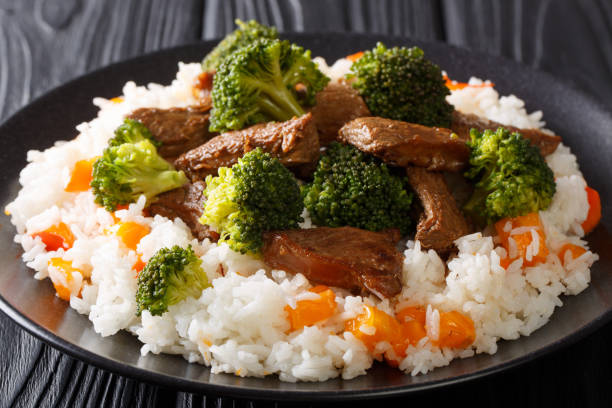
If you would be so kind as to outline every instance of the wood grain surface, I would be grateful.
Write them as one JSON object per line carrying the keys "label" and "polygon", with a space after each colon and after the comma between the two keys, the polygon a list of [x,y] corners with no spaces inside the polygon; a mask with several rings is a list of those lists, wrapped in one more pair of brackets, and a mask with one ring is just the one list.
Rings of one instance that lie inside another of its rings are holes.
{"label": "wood grain surface", "polygon": [[[565,78],[612,107],[612,2],[608,0],[575,1],[485,0],[391,0],[377,1],[355,0],[148,0],[0,0],[0,121],[40,94],[72,78],[107,64],[158,49],[219,37],[232,30],[234,18],[255,19],[278,27],[280,31],[316,32],[337,31],[380,33],[429,40],[436,40],[510,58]],[[4,315],[0,313],[0,407],[251,407],[296,405],[241,401],[174,391],[143,383],[101,370],[71,358],[42,343],[22,330]],[[500,375],[437,391],[385,402],[389,404],[455,405],[459,401],[466,401],[473,406],[612,406],[612,325],[608,325],[575,345]],[[358,402],[350,406],[370,406],[378,402]]]}

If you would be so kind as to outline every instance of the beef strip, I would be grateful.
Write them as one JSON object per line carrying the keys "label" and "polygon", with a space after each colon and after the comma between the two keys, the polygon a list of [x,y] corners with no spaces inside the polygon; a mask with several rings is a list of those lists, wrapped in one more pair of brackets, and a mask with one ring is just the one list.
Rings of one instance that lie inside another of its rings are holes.
{"label": "beef strip", "polygon": [[410,123],[377,117],[365,117],[353,120],[342,127],[339,133],[339,140],[353,145],[365,152],[378,157],[388,164],[404,167],[410,165],[424,167],[430,170],[461,171],[468,162],[470,150],[464,141],[451,136],[453,132],[449,129],[428,127]]}
{"label": "beef strip", "polygon": [[172,220],[178,217],[184,221],[187,226],[191,229],[193,236],[200,240],[207,238],[216,242],[220,236],[215,232],[210,230],[208,226],[200,223],[199,220],[203,211],[205,199],[203,192],[206,186],[205,182],[197,181],[179,188],[160,194],[157,198],[147,209],[150,214],[164,216]]}
{"label": "beef strip", "polygon": [[343,125],[356,118],[370,116],[371,114],[363,99],[355,89],[345,82],[331,82],[321,91],[316,96],[316,104],[311,110],[319,135],[320,146],[326,146],[337,138],[338,132]]}
{"label": "beef strip", "polygon": [[418,222],[415,239],[420,241],[423,249],[433,249],[440,253],[446,253],[453,249],[453,241],[469,233],[470,229],[466,220],[456,203],[446,183],[442,173],[430,172],[423,168],[410,166],[406,170],[409,182],[419,198],[424,210]]}
{"label": "beef strip", "polygon": [[462,113],[458,111],[453,111],[451,128],[461,139],[466,141],[470,139],[469,133],[471,128],[475,128],[481,131],[488,129],[496,130],[499,127],[503,127],[513,132],[519,132],[524,137],[530,140],[533,145],[538,146],[543,157],[554,152],[561,141],[561,137],[548,134],[538,129],[522,129],[510,126],[506,126],[496,122],[488,120],[473,114]]}
{"label": "beef strip", "polygon": [[208,108],[203,106],[194,106],[186,108],[172,108],[168,109],[148,108],[141,108],[132,112],[128,117],[142,123],[150,130],[153,135],[162,145],[158,150],[161,156],[171,161],[183,153],[196,147],[206,142],[217,134],[208,131],[209,123],[209,115],[207,112]]}
{"label": "beef strip", "polygon": [[174,163],[177,168],[184,171],[187,176],[193,181],[202,180],[208,175],[216,175],[218,167],[229,167],[236,163],[244,154],[259,147],[269,153],[278,157],[282,164],[290,168],[301,170],[318,159],[319,153],[318,134],[310,112],[300,117],[283,122],[274,122],[258,124],[242,130],[228,132],[215,137],[204,144],[181,155]]}
{"label": "beef strip", "polygon": [[371,292],[382,298],[396,296],[401,290],[400,276],[403,257],[395,246],[399,240],[399,231],[373,232],[350,227],[331,228],[327,227],[271,232],[264,233],[264,244],[263,251],[264,261],[272,267],[285,270],[292,273],[301,273],[313,282],[343,288],[362,293]]}

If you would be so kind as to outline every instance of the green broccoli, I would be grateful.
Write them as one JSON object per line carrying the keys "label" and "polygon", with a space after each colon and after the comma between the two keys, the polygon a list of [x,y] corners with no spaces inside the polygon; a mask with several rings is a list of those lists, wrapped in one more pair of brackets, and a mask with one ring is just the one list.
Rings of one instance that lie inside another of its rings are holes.
{"label": "green broccoli", "polygon": [[114,211],[118,205],[128,204],[136,201],[140,195],[144,193],[149,203],[157,194],[177,188],[189,182],[183,171],[176,171],[173,166],[159,155],[153,143],[148,138],[135,143],[124,143],[117,146],[110,146],[105,149],[102,156],[94,163],[91,185],[95,196],[95,202],[103,206],[109,211]]}
{"label": "green broccoli", "polygon": [[114,133],[114,137],[109,140],[108,145],[111,146],[118,146],[125,143],[135,143],[144,140],[149,140],[156,148],[160,147],[162,143],[156,140],[145,125],[137,121],[126,118],[123,124],[116,129]]}
{"label": "green broccoli", "polygon": [[216,71],[227,57],[236,50],[253,42],[259,39],[278,39],[278,33],[275,27],[268,27],[261,24],[254,20],[246,22],[236,19],[235,23],[238,27],[236,30],[226,36],[203,60],[202,65],[204,71]]}
{"label": "green broccoli", "polygon": [[361,94],[373,115],[398,120],[429,126],[450,127],[453,108],[445,99],[449,92],[442,77],[440,68],[424,57],[424,52],[418,47],[407,48],[401,47],[387,48],[380,41],[373,50],[365,52],[363,56],[352,64],[351,70],[347,76],[352,82],[352,86]]}
{"label": "green broccoli", "polygon": [[226,242],[233,250],[243,253],[258,254],[263,246],[262,232],[270,230],[295,229],[302,220],[303,204],[300,195],[300,189],[294,176],[275,158],[258,148],[247,153],[231,168],[220,167],[217,177],[207,176],[204,194],[207,198],[200,222],[209,225],[220,234],[219,242]]}
{"label": "green broccoli", "polygon": [[399,228],[404,235],[409,231],[411,223],[409,214],[413,195],[406,190],[408,184],[407,179],[393,174],[389,168],[379,160],[362,152],[351,145],[343,145],[335,142],[330,145],[318,164],[313,181],[302,188],[304,203],[314,223],[331,227],[350,226],[375,231],[391,228]]}
{"label": "green broccoli", "polygon": [[[211,96],[213,107],[210,118],[210,130],[217,132],[241,129],[256,123],[272,121],[283,121],[305,114],[303,107],[315,105],[315,94],[324,88],[330,79],[319,71],[310,56],[310,52],[287,41],[273,40],[259,40],[252,44],[242,48],[230,55],[215,74]],[[298,86],[300,91],[295,90]]]}
{"label": "green broccoli", "polygon": [[163,248],[156,252],[139,274],[137,280],[137,291],[136,295],[137,315],[140,316],[143,310],[147,310],[153,315],[162,315],[169,307],[189,297],[199,297],[204,289],[210,286],[206,274],[201,266],[201,261],[195,254],[191,246],[186,249],[175,245],[171,248]]}
{"label": "green broccoli", "polygon": [[538,148],[532,145],[517,132],[513,133],[501,127],[495,131],[487,130],[480,132],[475,129],[471,130],[468,144],[471,149],[469,162],[470,167],[464,176],[475,182],[475,189],[471,197],[463,208],[475,221],[481,224],[494,222],[502,218],[519,216],[545,209],[549,206],[556,189],[553,173],[541,155]]}

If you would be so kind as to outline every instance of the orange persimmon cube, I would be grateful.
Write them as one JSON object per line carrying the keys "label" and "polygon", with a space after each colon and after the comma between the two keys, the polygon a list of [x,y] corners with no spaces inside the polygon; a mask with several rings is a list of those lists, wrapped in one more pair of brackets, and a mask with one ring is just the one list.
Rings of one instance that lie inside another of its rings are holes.
{"label": "orange persimmon cube", "polygon": [[309,291],[319,295],[319,299],[306,299],[296,302],[296,309],[291,308],[289,305],[285,306],[285,311],[288,313],[292,331],[298,330],[306,326],[311,326],[318,322],[325,320],[333,316],[336,311],[337,305],[335,299],[335,294],[329,287],[322,285],[312,287]]}
{"label": "orange persimmon cube", "polygon": [[129,221],[127,222],[122,222],[118,223],[118,227],[115,233],[129,249],[135,250],[140,240],[150,232],[150,227],[134,222]]}
{"label": "orange persimmon cube", "polygon": [[72,171],[70,179],[68,183],[64,188],[66,192],[81,192],[89,190],[91,181],[92,181],[93,166],[95,162],[98,158],[96,156],[95,158],[77,161]]}
{"label": "orange persimmon cube", "polygon": [[440,313],[440,328],[438,340],[432,341],[433,344],[442,348],[466,348],[474,342],[475,338],[475,329],[473,321],[468,317],[456,311],[452,311],[450,312],[444,312]]}
{"label": "orange persimmon cube", "polygon": [[40,237],[45,246],[47,251],[55,251],[61,248],[67,249],[71,248],[75,240],[75,238],[70,229],[65,223],[61,222],[58,224],[54,225],[43,231],[32,234],[32,237]]}

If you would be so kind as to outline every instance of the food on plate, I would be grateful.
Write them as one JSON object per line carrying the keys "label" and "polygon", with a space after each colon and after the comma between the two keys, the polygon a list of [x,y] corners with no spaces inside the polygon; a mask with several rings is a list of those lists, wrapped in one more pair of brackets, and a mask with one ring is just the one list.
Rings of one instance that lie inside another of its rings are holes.
{"label": "food on plate", "polygon": [[207,276],[201,265],[202,261],[196,256],[191,246],[183,248],[176,245],[171,248],[163,248],[156,252],[146,265],[143,270],[139,272],[137,279],[136,301],[137,305],[137,315],[141,314],[144,309],[153,315],[160,315],[167,311],[169,306],[173,305],[189,297],[198,297],[204,289],[210,286]]}
{"label": "food on plate", "polygon": [[359,50],[331,65],[295,44],[277,39],[277,29],[245,21],[200,62],[180,63],[176,77],[168,86],[126,84],[120,97],[93,100],[100,109],[96,118],[77,126],[79,136],[43,151],[28,151],[28,164],[20,174],[21,191],[5,209],[17,231],[15,239],[24,249],[23,259],[39,279],[49,278],[58,296],[91,320],[94,330],[105,337],[126,329],[142,342],[141,354],[171,353],[211,367],[211,372],[260,377],[276,375],[283,381],[324,381],[337,376],[347,380],[365,374],[376,360],[412,375],[425,374],[458,358],[497,352],[498,342],[527,336],[547,323],[564,295],[576,295],[589,286],[591,265],[598,259],[584,238],[601,221],[602,199],[580,172],[578,161],[559,136],[546,129],[540,112],[527,113],[522,100],[512,95],[500,96],[492,82],[475,78],[460,83],[452,80],[418,48],[376,46],[373,50]]}
{"label": "food on plate", "polygon": [[379,43],[371,50],[367,51],[351,65],[350,72],[347,76],[352,85],[363,97],[372,114],[380,117],[429,126],[450,127],[453,108],[445,99],[450,92],[446,86],[439,67],[426,58],[423,51],[417,47],[408,48],[402,47],[395,47],[388,49],[383,43]]}
{"label": "food on plate", "polygon": [[553,172],[541,155],[537,147],[533,146],[518,133],[512,133],[503,127],[494,132],[490,130],[479,131],[474,129],[470,132],[471,140],[466,143],[470,148],[470,166],[464,176],[475,182],[473,194],[463,208],[474,220],[482,224],[495,222],[501,218],[512,217],[547,209],[552,201],[556,188]]}
{"label": "food on plate", "polygon": [[199,146],[213,138],[216,134],[209,131],[209,117],[208,108],[197,106],[192,106],[185,108],[172,108],[168,109],[148,108],[143,108],[137,109],[130,114],[128,118],[140,123],[150,131],[154,139],[160,142],[158,149],[159,154],[168,161],[172,161],[183,153]]}
{"label": "food on plate", "polygon": [[377,117],[357,118],[343,126],[339,132],[339,140],[345,143],[351,144],[363,151],[379,158],[387,164],[404,167],[410,165],[425,167],[429,170],[436,171],[459,171],[466,166],[471,151],[464,141],[459,140],[451,130],[443,128],[429,127],[411,123]]}
{"label": "food on plate", "polygon": [[338,131],[347,123],[356,118],[372,116],[363,99],[355,89],[346,82],[330,82],[324,89],[316,94],[316,103],[311,109],[312,114],[316,125],[319,137],[319,142],[321,146],[325,146],[338,139]]}
{"label": "food on plate", "polygon": [[302,116],[293,118],[283,122],[271,122],[258,124],[239,130],[224,133],[193,149],[186,152],[176,159],[174,163],[178,169],[183,170],[192,181],[203,180],[209,175],[216,175],[219,167],[231,167],[247,152],[259,148],[279,158],[281,163],[294,171],[299,172],[313,164],[315,164],[319,156],[319,142],[316,127],[310,112]]}
{"label": "food on plate", "polygon": [[489,130],[494,130],[503,127],[511,132],[519,132],[521,136],[529,140],[531,144],[536,146],[540,149],[540,153],[545,156],[553,153],[561,142],[561,137],[538,129],[522,129],[517,127],[504,125],[470,113],[465,113],[454,110],[452,116],[452,122],[450,128],[463,140],[470,140],[470,129],[476,129],[480,131]]}
{"label": "food on plate", "polygon": [[212,94],[212,107],[210,119],[210,130],[220,132],[241,129],[253,124],[272,121],[283,121],[306,114],[304,108],[316,104],[315,95],[327,85],[329,78],[322,73],[311,59],[309,51],[287,41],[273,40],[258,40],[230,54],[214,75]]}
{"label": "food on plate", "polygon": [[424,249],[432,249],[442,255],[454,249],[454,242],[461,237],[466,235],[470,232],[470,228],[465,217],[459,208],[455,199],[449,189],[442,173],[429,171],[422,167],[411,166],[406,168],[407,177],[410,185],[415,192],[423,208],[416,227],[415,240],[418,240]]}
{"label": "food on plate", "polygon": [[242,47],[249,45],[258,40],[265,39],[275,39],[279,36],[276,27],[267,27],[253,20],[246,22],[237,19],[235,24],[239,27],[235,31],[229,34],[210,52],[206,56],[202,62],[202,67],[204,72],[216,71],[227,57]]}
{"label": "food on plate", "polygon": [[302,187],[304,204],[315,225],[334,227],[351,226],[373,231],[378,231],[391,228],[398,228],[404,235],[408,233],[412,221],[407,215],[412,205],[412,195],[406,188],[407,182],[404,176],[393,173],[386,165],[375,158],[365,154],[353,146],[333,142],[322,156],[314,173],[312,181]]}
{"label": "food on plate", "polygon": [[103,206],[110,211],[114,211],[118,205],[124,205],[136,201],[140,195],[144,195],[149,203],[159,194],[179,187],[187,183],[187,178],[182,171],[176,171],[172,165],[158,154],[156,146],[159,142],[151,139],[150,133],[140,132],[141,125],[129,120],[123,126],[130,131],[120,132],[109,142],[109,146],[103,151],[102,156],[94,162],[91,185],[94,192],[96,203]]}
{"label": "food on plate", "polygon": [[159,215],[171,219],[180,218],[189,228],[193,236],[200,240],[209,239],[216,242],[219,237],[218,233],[211,230],[209,226],[199,222],[202,215],[206,199],[203,193],[207,184],[203,181],[196,181],[192,183],[188,183],[180,187],[161,194],[157,196],[155,201],[146,210],[152,215]]}
{"label": "food on plate", "polygon": [[401,290],[400,274],[402,262],[402,256],[395,246],[400,238],[399,231],[374,232],[350,227],[319,227],[315,228],[265,232],[264,237],[263,256],[266,263],[272,267],[292,273],[301,273],[312,282],[347,289],[357,293],[369,291],[383,299],[397,295]]}
{"label": "food on plate", "polygon": [[259,254],[263,245],[262,233],[266,231],[297,228],[299,222],[303,220],[301,216],[303,206],[297,181],[287,168],[282,165],[280,161],[258,148],[247,153],[231,168],[221,167],[216,177],[210,176],[206,177],[206,187],[202,194],[207,198],[200,222],[207,225],[220,234],[219,242],[227,243],[231,249],[243,253]]}

